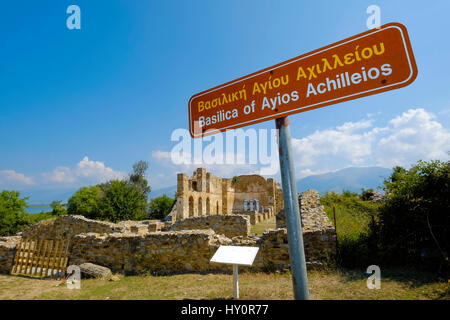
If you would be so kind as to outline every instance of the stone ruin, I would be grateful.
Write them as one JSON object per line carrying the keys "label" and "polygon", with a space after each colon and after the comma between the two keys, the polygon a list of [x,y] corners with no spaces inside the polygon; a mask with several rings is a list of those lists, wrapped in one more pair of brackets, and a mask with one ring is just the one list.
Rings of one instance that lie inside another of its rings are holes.
{"label": "stone ruin", "polygon": [[[219,198],[212,197],[208,190],[212,192],[211,185],[219,182],[209,174],[209,186],[204,191],[197,178],[197,192],[189,187],[186,192],[178,194],[177,203],[168,219],[163,220],[125,221],[114,223],[92,220],[79,216],[61,216],[55,219],[45,220],[27,228],[16,236],[8,237],[0,237],[0,272],[10,273],[17,246],[21,238],[58,239],[70,239],[69,265],[75,264],[92,263],[109,268],[114,272],[129,274],[141,274],[150,272],[171,273],[190,271],[200,272],[228,270],[230,266],[208,262],[220,245],[251,246],[258,246],[260,249],[252,267],[242,268],[253,271],[264,271],[285,270],[289,268],[289,255],[287,235],[281,201],[279,197],[280,187],[270,179],[265,180],[246,178],[254,176],[240,176],[234,183],[221,181],[218,185],[225,185],[227,190],[225,198],[222,191],[222,201],[219,206],[228,211],[217,214],[208,214],[207,205],[208,193],[211,197],[210,204]],[[325,262],[336,253],[336,234],[321,205],[317,191],[308,191],[299,196],[306,256],[308,263],[320,261]],[[277,229],[267,229],[262,236],[251,235],[251,225],[273,217],[274,209],[280,209],[276,217]],[[177,206],[185,204],[183,200],[195,195],[197,200],[205,201],[205,211],[196,210],[197,214],[188,214],[185,218],[185,211]],[[243,202],[249,198],[265,208],[251,211]],[[194,181],[188,182],[184,176],[178,176],[184,186],[191,185]],[[200,174],[200,181],[205,177]]]}
{"label": "stone ruin", "polygon": [[171,216],[173,220],[179,220],[191,217],[196,217],[214,215],[241,214],[248,214],[253,215],[252,221],[256,223],[268,218],[283,208],[283,193],[278,182],[271,178],[267,179],[259,175],[242,175],[229,179],[217,177],[207,171],[203,168],[198,168],[190,179],[187,174],[178,174],[177,181],[177,194],[176,209]]}

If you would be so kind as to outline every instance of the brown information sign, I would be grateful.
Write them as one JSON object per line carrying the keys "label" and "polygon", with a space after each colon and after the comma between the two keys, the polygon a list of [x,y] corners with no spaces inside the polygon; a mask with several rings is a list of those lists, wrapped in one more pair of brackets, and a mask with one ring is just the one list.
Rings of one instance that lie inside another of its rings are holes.
{"label": "brown information sign", "polygon": [[400,23],[389,23],[378,29],[373,29],[368,31],[246,76],[195,95],[189,100],[189,122],[191,136],[196,138],[269,120],[326,106],[407,86],[414,81],[417,75],[417,68],[406,28]]}

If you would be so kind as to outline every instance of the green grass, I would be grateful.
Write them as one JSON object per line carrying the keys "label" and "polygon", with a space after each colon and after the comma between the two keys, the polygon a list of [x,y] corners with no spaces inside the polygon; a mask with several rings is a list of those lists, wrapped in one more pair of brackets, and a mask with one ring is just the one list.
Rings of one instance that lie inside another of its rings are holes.
{"label": "green grass", "polygon": [[342,194],[328,193],[320,198],[321,203],[325,208],[325,212],[334,225],[333,212],[333,208],[335,208],[336,214],[336,226],[338,246],[336,261],[339,266],[352,268],[366,266],[374,263],[374,240],[371,236],[370,229],[372,218],[377,216],[380,204],[361,200],[357,194],[346,192]]}
{"label": "green grass", "polygon": [[268,229],[272,228],[272,229],[276,228],[276,221],[275,217],[270,218],[262,222],[251,226],[251,233],[253,234],[262,235],[265,230]]}
{"label": "green grass", "polygon": [[333,207],[335,207],[336,213],[336,227],[338,236],[338,240],[351,239],[357,239],[362,234],[367,232],[367,229],[371,220],[371,215],[376,215],[379,205],[379,204],[361,200],[359,197],[351,194],[343,195],[332,193],[328,193],[320,198],[321,203],[325,208],[325,212],[330,220],[334,225],[333,212]]}
{"label": "green grass", "polygon": [[[147,300],[196,299],[232,299],[232,274],[210,274],[183,274],[163,276],[134,276],[120,277],[120,281],[113,281],[90,279],[81,281],[81,289],[68,289],[65,283],[60,281],[35,279],[5,275],[0,275],[0,300],[10,299],[69,300],[110,300],[143,299]],[[308,278],[311,299],[325,299],[329,300],[340,299],[350,300],[361,299],[400,299],[413,300],[450,299],[449,283],[437,282],[434,275],[406,270],[382,270],[381,290],[369,290],[366,285],[367,275],[361,270],[337,270],[319,271],[308,271]],[[291,273],[272,274],[243,272],[239,275],[241,299],[293,299]]]}

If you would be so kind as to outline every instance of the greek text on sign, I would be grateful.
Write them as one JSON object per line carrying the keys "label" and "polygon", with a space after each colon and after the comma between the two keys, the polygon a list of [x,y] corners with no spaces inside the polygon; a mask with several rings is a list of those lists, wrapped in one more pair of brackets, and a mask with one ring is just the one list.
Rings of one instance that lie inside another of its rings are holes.
{"label": "greek text on sign", "polygon": [[190,132],[193,138],[205,136],[229,129],[233,129],[269,120],[322,107],[407,86],[414,81],[417,75],[417,68],[406,27],[398,23],[389,23],[378,29],[371,30],[246,76],[192,96],[189,102],[189,114]]}

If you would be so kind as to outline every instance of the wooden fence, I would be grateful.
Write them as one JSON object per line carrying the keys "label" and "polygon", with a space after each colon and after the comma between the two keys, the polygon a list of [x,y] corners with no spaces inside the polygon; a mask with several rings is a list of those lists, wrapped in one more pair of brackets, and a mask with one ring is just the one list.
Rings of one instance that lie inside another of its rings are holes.
{"label": "wooden fence", "polygon": [[19,244],[16,253],[13,266],[11,272],[14,275],[24,275],[34,277],[61,279],[66,277],[69,254],[69,240],[50,240],[28,239],[22,239]]}

